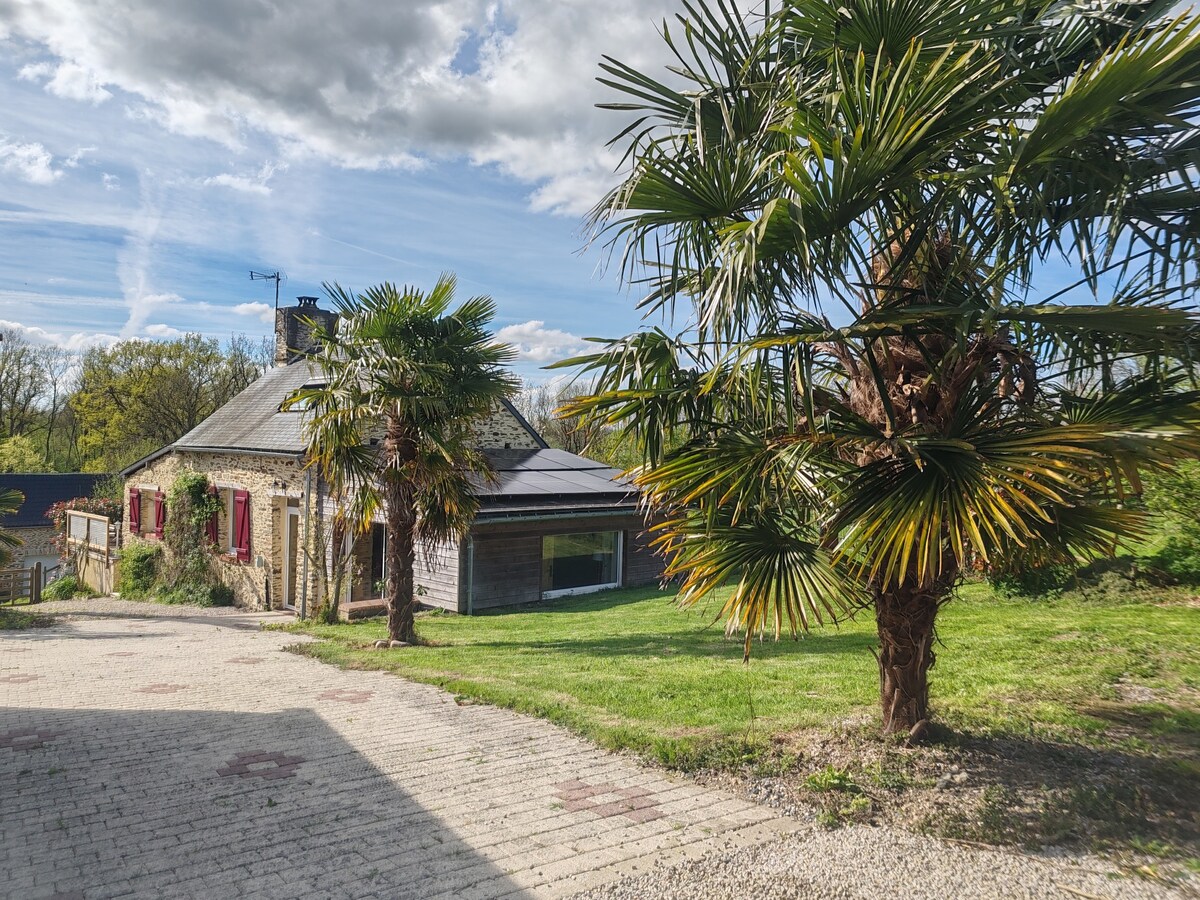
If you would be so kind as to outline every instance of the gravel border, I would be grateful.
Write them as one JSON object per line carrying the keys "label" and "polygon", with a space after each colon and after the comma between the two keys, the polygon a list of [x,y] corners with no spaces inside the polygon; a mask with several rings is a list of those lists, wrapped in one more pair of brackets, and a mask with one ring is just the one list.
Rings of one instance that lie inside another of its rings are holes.
{"label": "gravel border", "polygon": [[266,620],[290,621],[295,617],[291,614],[279,611],[269,612],[232,607],[206,607],[157,603],[150,601],[132,601],[109,596],[94,598],[75,598],[68,600],[49,601],[18,607],[23,611],[35,614],[59,617],[86,616],[124,618],[197,618],[254,617]]}
{"label": "gravel border", "polygon": [[939,900],[966,898],[973,900],[1050,900],[1056,898],[1095,900],[1183,900],[1197,896],[1194,880],[1177,888],[1123,874],[1110,864],[1091,856],[1037,856],[958,845],[885,827],[854,826],[833,830],[814,828],[760,846],[714,854],[673,867],[659,867],[647,873],[576,895],[576,900],[743,900],[875,900],[884,896],[910,900]]}

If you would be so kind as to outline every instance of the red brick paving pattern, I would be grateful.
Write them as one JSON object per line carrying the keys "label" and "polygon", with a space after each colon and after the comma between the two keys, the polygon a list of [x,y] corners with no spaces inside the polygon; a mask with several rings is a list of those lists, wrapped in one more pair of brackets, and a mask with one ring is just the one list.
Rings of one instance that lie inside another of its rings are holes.
{"label": "red brick paving pattern", "polygon": [[243,778],[261,778],[265,780],[276,780],[295,776],[297,767],[307,760],[302,757],[290,756],[281,752],[271,752],[255,750],[238,753],[221,768],[217,769],[217,773],[223,777],[235,776]]}
{"label": "red brick paving pattern", "polygon": [[564,809],[573,812],[591,812],[603,818],[620,815],[636,823],[653,821],[663,817],[651,792],[639,787],[623,787],[610,783],[589,784],[578,780],[572,780],[555,785],[555,796],[562,800]]}
{"label": "red brick paving pattern", "polygon": [[375,691],[343,689],[333,689],[318,694],[318,699],[328,700],[345,703],[354,704],[359,704],[368,702],[374,695]]}
{"label": "red brick paving pattern", "polygon": [[156,683],[135,689],[137,692],[155,694],[172,694],[189,688],[189,685],[162,683]]}
{"label": "red brick paving pattern", "polygon": [[40,748],[45,743],[64,733],[59,731],[26,728],[13,730],[8,732],[0,733],[0,749],[9,748],[16,750],[26,750]]}

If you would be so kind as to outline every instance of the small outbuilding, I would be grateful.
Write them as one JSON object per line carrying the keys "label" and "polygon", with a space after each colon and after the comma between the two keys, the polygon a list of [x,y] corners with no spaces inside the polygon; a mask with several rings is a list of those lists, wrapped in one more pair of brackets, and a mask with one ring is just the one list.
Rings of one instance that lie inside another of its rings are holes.
{"label": "small outbuilding", "polygon": [[12,489],[22,493],[24,500],[14,515],[0,517],[0,527],[21,540],[22,545],[12,550],[13,566],[29,569],[40,562],[45,570],[60,564],[59,550],[53,545],[54,527],[46,515],[54,504],[91,496],[97,484],[111,475],[80,473],[2,473],[0,477],[0,490]]}

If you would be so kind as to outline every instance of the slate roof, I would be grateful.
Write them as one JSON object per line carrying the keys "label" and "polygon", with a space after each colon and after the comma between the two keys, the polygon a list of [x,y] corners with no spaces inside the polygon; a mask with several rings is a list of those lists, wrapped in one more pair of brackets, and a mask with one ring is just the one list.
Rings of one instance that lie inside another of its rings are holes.
{"label": "slate roof", "polygon": [[635,508],[638,500],[637,489],[622,477],[619,470],[598,462],[557,449],[534,450],[487,450],[487,455],[496,473],[495,481],[477,485],[481,501],[479,520],[498,519],[522,515],[603,510],[625,512]]}
{"label": "slate roof", "polygon": [[[481,497],[480,518],[502,518],[525,514],[559,514],[572,510],[603,510],[626,511],[637,507],[637,490],[621,479],[618,469],[560,450],[547,448],[540,436],[507,401],[505,406],[543,448],[535,450],[485,450],[497,474],[496,482],[476,484]],[[137,462],[122,472],[126,476],[171,450],[227,452],[235,453],[249,451],[302,455],[306,445],[303,432],[305,417],[302,412],[279,412],[280,403],[295,389],[322,380],[318,369],[311,361],[299,360],[286,366],[273,368],[178,441]]]}
{"label": "slate roof", "polygon": [[45,517],[45,513],[53,504],[61,501],[90,496],[97,482],[109,476],[102,474],[67,473],[31,474],[26,473],[0,474],[0,489],[13,489],[21,492],[26,498],[15,515],[0,517],[0,528],[50,527],[50,523]]}
{"label": "slate roof", "polygon": [[309,383],[322,381],[313,363],[302,360],[286,366],[272,368],[197,426],[174,443],[174,448],[190,450],[249,450],[301,454],[305,448],[303,432],[304,415],[300,411],[279,412],[280,405],[291,392]]}

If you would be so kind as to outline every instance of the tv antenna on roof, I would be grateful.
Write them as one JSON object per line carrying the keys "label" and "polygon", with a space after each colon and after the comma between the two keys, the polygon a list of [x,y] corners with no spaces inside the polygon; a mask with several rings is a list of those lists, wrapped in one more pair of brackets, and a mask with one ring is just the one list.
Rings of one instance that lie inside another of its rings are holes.
{"label": "tv antenna on roof", "polygon": [[249,274],[252,281],[257,280],[273,280],[275,283],[275,309],[278,310],[280,282],[286,276],[279,271],[271,273],[260,273],[252,270]]}

